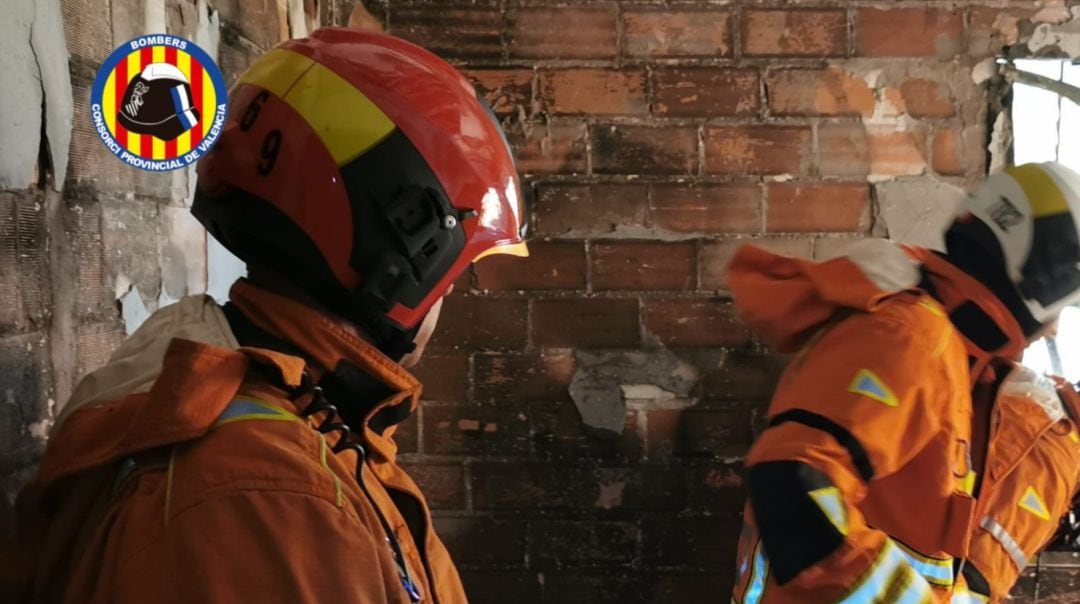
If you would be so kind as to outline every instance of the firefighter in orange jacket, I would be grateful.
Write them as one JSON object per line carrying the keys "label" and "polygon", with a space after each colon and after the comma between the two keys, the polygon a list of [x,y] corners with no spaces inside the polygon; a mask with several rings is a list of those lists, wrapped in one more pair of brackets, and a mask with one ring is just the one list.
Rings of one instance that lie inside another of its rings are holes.
{"label": "firefighter in orange jacket", "polygon": [[397,361],[427,340],[443,297],[472,261],[494,253],[525,254],[520,188],[509,148],[495,118],[465,78],[436,56],[397,38],[342,29],[322,29],[305,39],[287,41],[254,63],[232,91],[232,108],[221,142],[201,164],[193,213],[219,241],[248,263],[251,280],[237,282],[224,309],[206,297],[188,298],[153,315],[106,365],[82,380],[51,436],[38,476],[19,497],[19,539],[7,548],[0,573],[0,602],[262,602],[464,603],[466,599],[455,568],[433,529],[429,510],[417,486],[395,462],[394,428],[412,412],[422,391],[420,385]]}
{"label": "firefighter in orange jacket", "polygon": [[947,233],[945,254],[872,240],[858,244],[847,257],[821,263],[779,257],[751,247],[740,250],[729,268],[729,281],[741,314],[768,343],[781,352],[797,353],[780,381],[769,410],[769,423],[747,457],[749,497],[738,553],[735,603],[994,602],[1003,600],[1028,562],[1051,540],[1076,491],[1080,464],[1080,438],[1076,426],[1080,405],[1071,385],[1053,383],[1015,366],[1023,349],[1054,322],[1061,308],[1080,299],[1080,175],[1058,164],[1024,165],[990,178],[973,194]]}

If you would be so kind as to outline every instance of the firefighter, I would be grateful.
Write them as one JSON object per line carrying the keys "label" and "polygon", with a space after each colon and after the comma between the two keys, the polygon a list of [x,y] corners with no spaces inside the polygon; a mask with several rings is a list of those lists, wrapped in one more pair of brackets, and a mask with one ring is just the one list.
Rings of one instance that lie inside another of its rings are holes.
{"label": "firefighter", "polygon": [[329,27],[277,46],[248,69],[231,93],[231,109],[221,141],[200,164],[193,213],[219,241],[248,264],[250,278],[236,283],[224,308],[205,297],[192,297],[157,312],[119,349],[110,362],[81,381],[52,434],[37,476],[18,498],[19,539],[5,557],[2,602],[421,602],[451,604],[466,602],[456,568],[436,534],[422,492],[395,461],[395,427],[416,408],[422,385],[397,361],[416,357],[432,330],[442,298],[471,263],[491,254],[527,255],[520,185],[508,145],[494,115],[463,76],[442,60],[402,39]]}
{"label": "firefighter", "polygon": [[820,263],[781,257],[748,246],[739,251],[729,267],[729,280],[739,311],[762,338],[780,352],[795,354],[771,401],[768,424],[747,457],[749,497],[738,554],[735,603],[993,602],[1004,600],[1022,570],[1052,538],[1075,493],[1080,465],[1080,440],[1075,423],[1080,406],[1071,386],[1036,376],[1016,365],[1024,349],[1052,326],[1062,308],[1080,300],[1080,175],[1056,163],[1015,167],[987,179],[967,201],[946,233],[946,253],[903,247],[878,239],[859,243],[846,257]]}

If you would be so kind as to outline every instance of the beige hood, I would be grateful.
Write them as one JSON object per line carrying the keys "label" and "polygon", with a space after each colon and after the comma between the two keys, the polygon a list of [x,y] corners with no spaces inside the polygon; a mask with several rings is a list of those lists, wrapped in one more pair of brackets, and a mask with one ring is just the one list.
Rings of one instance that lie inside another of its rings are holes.
{"label": "beige hood", "polygon": [[130,394],[148,391],[161,372],[163,358],[170,341],[179,338],[234,349],[239,347],[221,308],[211,297],[203,295],[187,297],[154,313],[121,346],[112,356],[106,365],[88,374],[81,380],[71,397],[62,408],[56,421],[57,427],[77,409],[101,404],[122,398]]}

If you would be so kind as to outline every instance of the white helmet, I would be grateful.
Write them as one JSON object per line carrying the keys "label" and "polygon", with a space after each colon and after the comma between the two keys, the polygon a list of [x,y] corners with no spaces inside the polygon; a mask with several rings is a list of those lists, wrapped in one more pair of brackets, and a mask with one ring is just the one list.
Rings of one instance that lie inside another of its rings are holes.
{"label": "white helmet", "polygon": [[1002,173],[989,177],[962,205],[953,229],[969,228],[974,219],[986,226],[996,239],[997,249],[987,249],[988,253],[1001,257],[1007,274],[1033,318],[1041,325],[1052,321],[1065,306],[1080,302],[1080,178],[1080,174],[1058,163],[1030,164],[1009,168]]}

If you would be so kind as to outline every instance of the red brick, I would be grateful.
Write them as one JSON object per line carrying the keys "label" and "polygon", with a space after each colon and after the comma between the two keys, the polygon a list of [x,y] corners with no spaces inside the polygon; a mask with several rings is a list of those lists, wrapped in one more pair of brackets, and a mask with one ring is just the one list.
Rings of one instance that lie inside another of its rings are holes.
{"label": "red brick", "polygon": [[647,413],[646,426],[650,457],[672,455],[683,457],[713,456],[718,457],[738,457],[746,454],[754,440],[753,418],[752,407],[739,404],[730,404],[725,407],[715,408],[689,408],[685,410],[652,410]]}
{"label": "red brick", "polygon": [[468,396],[470,368],[469,355],[465,353],[441,353],[433,352],[424,354],[419,365],[412,369],[412,373],[416,376],[423,385],[423,399],[430,401],[464,401]]}
{"label": "red brick", "polygon": [[698,116],[735,116],[756,114],[759,107],[759,76],[756,69],[686,67],[682,68],[658,68],[653,73],[655,102],[652,109],[656,115],[673,117]]}
{"label": "red brick", "polygon": [[640,331],[638,305],[637,299],[613,299],[591,298],[587,299],[560,299],[538,300],[533,301],[532,340],[534,345],[549,347],[634,347],[640,343]]}
{"label": "red brick", "polygon": [[1063,568],[1045,568],[1037,571],[1037,584],[1038,602],[1044,602],[1048,604],[1065,604],[1075,602],[1080,598],[1080,568],[1071,567]]}
{"label": "red brick", "polygon": [[846,72],[841,67],[833,66],[826,69],[781,69],[770,72],[767,79],[770,112],[777,115],[828,115],[833,116],[848,115],[869,116],[874,113],[876,102],[875,93],[863,78]]}
{"label": "red brick", "polygon": [[541,519],[531,523],[529,528],[530,562],[535,561],[539,568],[588,566],[599,565],[619,565],[633,562],[637,556],[638,527],[633,523],[621,521],[602,521],[594,520],[570,521]]}
{"label": "red brick", "polygon": [[691,471],[690,488],[690,508],[695,511],[736,516],[742,512],[746,502],[748,491],[745,481],[745,470],[742,462],[733,463],[713,463],[707,467],[695,468]]}
{"label": "red brick", "polygon": [[524,347],[526,339],[527,300],[491,298],[476,296],[454,296],[446,297],[438,328],[432,342],[432,348],[461,347],[468,349],[519,349]]}
{"label": "red brick", "polygon": [[644,302],[644,323],[646,331],[665,345],[694,347],[705,346],[728,347],[739,347],[748,345],[752,340],[750,330],[738,317],[732,304],[716,299],[649,299]]}
{"label": "red brick", "polygon": [[510,567],[524,567],[526,560],[526,524],[524,520],[508,519],[498,519],[487,517],[467,517],[463,518],[437,517],[434,521],[435,530],[450,552],[456,564],[467,567],[489,568],[496,565],[501,568]]}
{"label": "red brick", "polygon": [[948,85],[928,79],[917,78],[907,80],[901,84],[900,89],[908,114],[918,118],[941,118],[950,117],[955,114],[955,110]]}
{"label": "red brick", "polygon": [[566,174],[583,173],[587,171],[587,142],[588,130],[586,124],[577,122],[560,122],[542,124],[536,123],[515,126],[507,134],[519,171],[525,174]]}
{"label": "red brick", "polygon": [[537,230],[540,235],[548,236],[555,235],[603,236],[627,228],[639,227],[645,223],[648,204],[648,188],[644,185],[595,185],[556,185],[542,186],[539,190],[536,212]]}
{"label": "red brick", "polygon": [[[478,570],[464,568],[459,571],[465,591],[472,602],[502,602],[508,594],[513,594],[514,604],[546,604],[544,588],[548,578],[543,574],[521,570],[493,570],[488,569]],[[470,547],[467,543],[461,547]],[[451,553],[456,561],[456,556]]]}
{"label": "red brick", "polygon": [[696,286],[696,263],[697,247],[694,242],[663,243],[645,242],[599,242],[593,244],[590,251],[592,262],[592,282],[596,290],[693,290]]}
{"label": "red brick", "polygon": [[945,127],[937,130],[934,135],[932,145],[932,162],[934,171],[943,175],[959,175],[965,173],[960,150],[961,145],[957,131],[954,127]]}
{"label": "red brick", "polygon": [[429,455],[479,455],[528,456],[531,450],[528,418],[517,407],[509,406],[472,405],[425,405],[422,416],[424,452]]}
{"label": "red brick", "polygon": [[598,173],[609,174],[691,174],[696,171],[698,155],[698,144],[697,129],[690,127],[661,127],[614,125],[594,125],[590,129],[593,163],[593,170]]}
{"label": "red brick", "polygon": [[635,573],[615,572],[600,569],[588,571],[588,574],[564,573],[553,573],[545,575],[547,602],[586,602],[598,604],[616,604],[638,601],[643,589],[645,577]]}
{"label": "red brick", "polygon": [[757,183],[721,183],[692,185],[670,184],[658,184],[653,186],[651,198],[651,224],[657,228],[680,233],[702,233],[707,234],[730,233],[752,233],[761,231],[761,189]]}
{"label": "red brick", "polygon": [[575,114],[602,115],[625,115],[644,114],[649,110],[645,95],[646,81],[644,70],[565,69],[540,73],[539,99],[546,110],[556,115]]}
{"label": "red brick", "polygon": [[866,183],[770,183],[767,190],[766,232],[864,232],[868,225],[870,200],[869,187]]}
{"label": "red brick", "polygon": [[916,175],[924,173],[927,167],[926,134],[922,128],[915,127],[911,130],[898,130],[892,126],[868,126],[870,162],[871,174],[896,176],[901,175]]}
{"label": "red brick", "polygon": [[846,12],[842,10],[748,10],[743,13],[742,46],[744,54],[760,56],[841,56],[847,53],[848,38]]}
{"label": "red brick", "polygon": [[530,109],[534,71],[527,68],[510,68],[506,69],[473,69],[465,72],[470,81],[479,88],[495,113],[501,115],[513,113],[519,108]]}
{"label": "red brick", "polygon": [[401,463],[402,467],[421,488],[427,501],[432,509],[463,509],[465,505],[465,491],[464,468],[459,464],[405,463]]}
{"label": "red brick", "polygon": [[781,174],[786,173],[803,174],[808,166],[810,154],[811,132],[809,127],[748,125],[744,126],[718,126],[707,129],[705,139],[705,170],[710,173],[747,174]]}
{"label": "red brick", "polygon": [[478,288],[482,290],[567,290],[584,289],[586,284],[586,264],[584,244],[580,242],[552,242],[536,241],[529,243],[530,256],[526,258],[503,255],[485,258],[474,265]]}
{"label": "red brick", "polygon": [[937,56],[941,58],[954,57],[962,47],[964,29],[962,9],[914,8],[893,9],[861,8],[857,17],[857,51],[859,55],[880,57],[885,56],[907,57],[912,56]]}
{"label": "red brick", "polygon": [[629,476],[622,494],[620,509],[674,512],[679,512],[685,509],[688,503],[688,474],[682,466],[665,459],[659,459],[652,463],[638,465]]}
{"label": "red brick", "polygon": [[568,388],[575,370],[574,358],[571,352],[547,351],[542,354],[480,354],[475,356],[475,397],[477,401],[487,403],[549,401],[569,401]]}
{"label": "red brick", "polygon": [[742,525],[740,516],[727,516],[713,515],[702,517],[687,517],[677,518],[656,516],[645,519],[643,523],[643,544],[644,560],[646,564],[667,567],[676,567],[686,570],[695,569],[708,570],[734,568],[735,548],[731,545],[737,542]]}
{"label": "red brick", "polygon": [[460,58],[502,58],[503,50],[500,32],[502,17],[498,8],[470,7],[448,8],[444,6],[428,6],[424,7],[395,7],[393,11],[391,33],[420,45],[443,57]]}
{"label": "red brick", "polygon": [[726,594],[732,592],[734,585],[734,573],[701,572],[695,573],[672,571],[665,571],[657,574],[651,593],[651,597],[647,600],[648,604],[665,604],[677,602],[692,602],[700,600],[703,594]]}
{"label": "red brick", "polygon": [[617,51],[616,24],[616,10],[614,5],[600,5],[588,7],[580,6],[541,8],[522,8],[510,12],[508,34],[510,54],[514,57],[552,59],[602,59],[613,58]]}
{"label": "red brick", "polygon": [[778,254],[810,259],[812,255],[813,239],[763,238],[704,242],[700,258],[701,290],[728,292],[726,277],[727,268],[736,251],[744,245],[754,245]]}
{"label": "red brick", "polygon": [[[751,353],[735,351],[726,355],[720,365],[702,376],[702,398],[708,400],[745,401],[765,401],[771,398],[779,378],[787,363],[787,358],[779,355]],[[808,252],[802,257],[809,258]]]}
{"label": "red brick", "polygon": [[731,14],[727,11],[711,10],[675,11],[671,10],[628,9],[623,12],[625,49],[630,56],[663,57],[728,57],[732,52]]}
{"label": "red brick", "polygon": [[598,503],[605,503],[601,487],[610,488],[610,484],[617,483],[617,478],[609,478],[579,463],[572,465],[555,465],[544,463],[520,463],[477,463],[472,465],[472,487],[474,508],[480,510],[524,510],[528,511],[585,510],[596,508]]}
{"label": "red brick", "polygon": [[572,402],[556,402],[552,403],[535,403],[530,407],[535,453],[538,458],[551,461],[572,463],[585,459],[593,460],[607,464],[627,464],[636,462],[641,457],[641,442],[637,433],[638,411],[627,410],[622,433],[617,437],[609,433],[599,434],[582,423],[580,412]]}
{"label": "red brick", "polygon": [[869,138],[866,126],[860,123],[841,123],[839,124],[822,124],[818,130],[818,168],[824,176],[867,176],[870,172]]}

